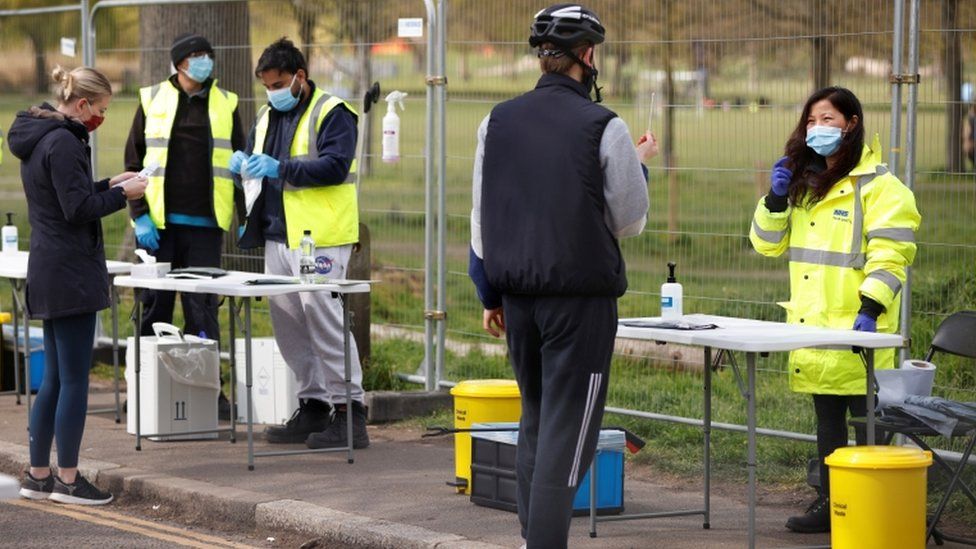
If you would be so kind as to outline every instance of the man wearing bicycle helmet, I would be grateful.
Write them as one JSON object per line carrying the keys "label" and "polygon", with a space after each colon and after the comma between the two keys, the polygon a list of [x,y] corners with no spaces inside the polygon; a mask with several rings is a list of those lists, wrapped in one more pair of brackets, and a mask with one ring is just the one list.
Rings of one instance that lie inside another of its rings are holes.
{"label": "man wearing bicycle helmet", "polygon": [[473,177],[469,273],[484,307],[483,326],[494,337],[505,331],[514,372],[520,389],[522,407],[517,452],[517,501],[521,532],[528,548],[565,548],[577,486],[593,458],[601,424],[617,322],[617,301],[628,285],[617,239],[640,234],[648,212],[647,172],[642,163],[658,153],[655,137],[647,132],[635,148],[625,123],[614,113],[589,99],[598,74],[593,65],[594,47],[604,41],[605,29],[595,13],[577,4],[558,4],[536,13],[528,43],[537,50],[542,74],[534,90],[496,106],[479,127]]}

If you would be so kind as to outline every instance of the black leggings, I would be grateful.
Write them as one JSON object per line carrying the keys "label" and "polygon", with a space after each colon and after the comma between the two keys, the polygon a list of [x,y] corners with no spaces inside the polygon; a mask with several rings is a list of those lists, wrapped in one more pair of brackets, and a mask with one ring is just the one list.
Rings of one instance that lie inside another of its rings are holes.
{"label": "black leggings", "polygon": [[[820,468],[821,494],[829,494],[829,476],[828,468],[825,463],[825,458],[835,450],[847,446],[849,433],[847,419],[848,409],[852,416],[864,417],[866,413],[865,395],[842,395],[812,394],[817,420],[817,445]],[[855,431],[855,439],[858,445],[864,445],[866,438],[866,431],[859,426]]]}
{"label": "black leggings", "polygon": [[45,366],[44,376],[31,412],[30,425],[30,466],[35,467],[47,467],[50,463],[50,452],[53,440],[57,440],[58,466],[64,468],[77,467],[82,436],[84,432],[88,400],[89,374],[92,362],[92,351],[96,317],[96,313],[85,313],[80,315],[44,320],[43,324],[44,334]]}

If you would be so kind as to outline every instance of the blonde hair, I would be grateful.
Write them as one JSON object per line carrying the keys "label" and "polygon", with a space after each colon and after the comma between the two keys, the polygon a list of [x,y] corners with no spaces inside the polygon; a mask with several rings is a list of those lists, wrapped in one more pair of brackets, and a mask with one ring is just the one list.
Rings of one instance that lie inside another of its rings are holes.
{"label": "blonde hair", "polygon": [[101,97],[113,95],[110,82],[103,74],[96,70],[88,67],[79,67],[69,71],[57,65],[52,72],[52,78],[57,85],[55,95],[60,104],[64,105],[74,100],[83,98],[93,102]]}

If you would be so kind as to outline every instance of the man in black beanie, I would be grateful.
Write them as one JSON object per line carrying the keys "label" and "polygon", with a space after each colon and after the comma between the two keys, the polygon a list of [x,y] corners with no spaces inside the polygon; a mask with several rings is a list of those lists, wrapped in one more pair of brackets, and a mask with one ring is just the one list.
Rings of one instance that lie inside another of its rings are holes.
{"label": "man in black beanie", "polygon": [[[152,174],[144,198],[129,202],[138,247],[155,255],[158,261],[171,262],[173,267],[220,267],[223,233],[231,229],[236,203],[238,216],[243,215],[243,195],[235,187],[227,166],[233,151],[245,147],[245,138],[237,109],[238,95],[217,86],[213,77],[214,49],[206,38],[190,32],[176,37],[169,52],[175,73],[163,82],[140,90],[140,100],[125,149],[125,166],[135,172],[155,163],[160,167]],[[186,333],[219,340],[218,301],[215,295],[181,294]],[[145,308],[141,335],[153,335],[153,322],[172,322],[176,293],[169,291],[143,291],[142,297]],[[229,419],[229,405],[221,393],[220,418]]]}

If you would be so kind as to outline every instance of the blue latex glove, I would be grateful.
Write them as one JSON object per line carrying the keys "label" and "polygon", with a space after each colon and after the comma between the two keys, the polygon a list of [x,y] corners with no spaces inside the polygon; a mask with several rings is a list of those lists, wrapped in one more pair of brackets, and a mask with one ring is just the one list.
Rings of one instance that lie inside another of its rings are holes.
{"label": "blue latex glove", "polygon": [[279,161],[265,154],[256,154],[247,159],[246,168],[249,177],[258,178],[279,178]]}
{"label": "blue latex glove", "polygon": [[859,313],[857,316],[853,326],[853,330],[869,332],[877,332],[877,320],[864,313]]}
{"label": "blue latex glove", "polygon": [[238,227],[237,234],[237,238],[240,239],[244,235],[245,229],[245,225],[241,225]]}
{"label": "blue latex glove", "polygon": [[782,197],[787,195],[789,184],[793,176],[792,171],[784,166],[788,158],[784,156],[775,163],[771,175],[771,189],[773,194]]}
{"label": "blue latex glove", "polygon": [[232,173],[239,175],[241,174],[241,170],[245,163],[248,159],[248,155],[242,151],[235,151],[232,156],[229,163],[228,168]]}
{"label": "blue latex glove", "polygon": [[135,226],[135,233],[137,242],[139,246],[153,252],[159,248],[159,233],[154,223],[150,218],[148,213],[140,216],[134,220]]}

